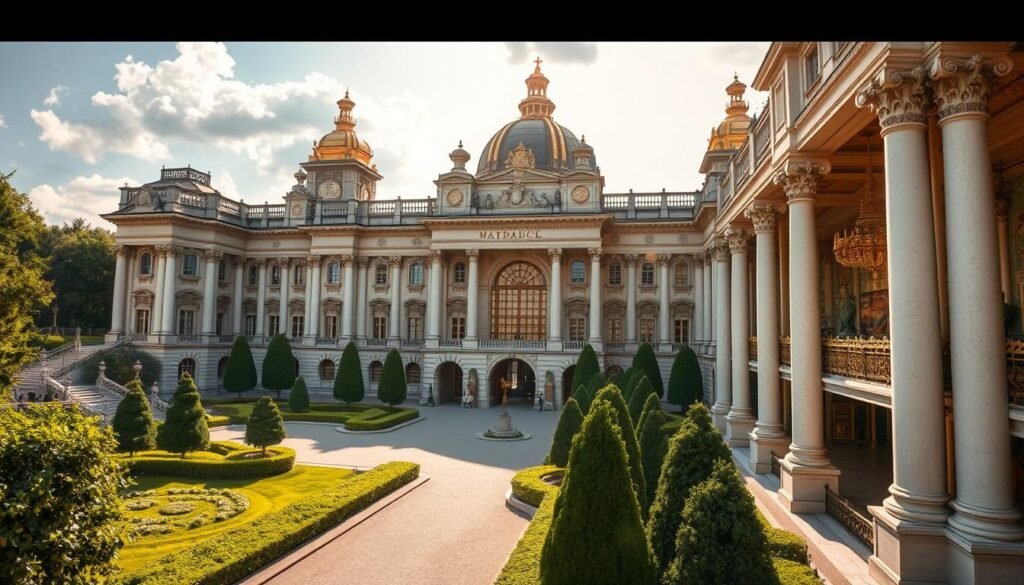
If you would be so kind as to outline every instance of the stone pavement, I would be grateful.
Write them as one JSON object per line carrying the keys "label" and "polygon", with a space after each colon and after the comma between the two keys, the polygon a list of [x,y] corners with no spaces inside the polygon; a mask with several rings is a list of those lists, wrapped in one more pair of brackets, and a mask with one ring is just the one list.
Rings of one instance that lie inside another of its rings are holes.
{"label": "stone pavement", "polygon": [[[391,433],[360,436],[335,432],[335,425],[296,423],[287,424],[288,439],[283,444],[297,450],[299,463],[326,464],[368,467],[396,459],[419,463],[431,480],[270,581],[274,585],[356,584],[361,585],[482,585],[491,584],[529,521],[505,506],[503,496],[516,469],[540,464],[549,448],[558,413],[527,410],[525,406],[510,406],[514,426],[533,435],[531,440],[506,443],[478,440],[473,435],[494,425],[501,408],[467,410],[452,406],[419,409],[426,420]],[[235,426],[210,432],[215,440],[242,440],[245,427]]]}

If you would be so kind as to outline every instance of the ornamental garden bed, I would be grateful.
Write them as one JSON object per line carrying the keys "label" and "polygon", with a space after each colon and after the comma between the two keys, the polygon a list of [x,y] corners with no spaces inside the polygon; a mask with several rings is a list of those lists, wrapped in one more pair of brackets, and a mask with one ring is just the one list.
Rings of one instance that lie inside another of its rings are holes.
{"label": "ornamental garden bed", "polygon": [[[293,412],[289,410],[286,399],[277,401],[282,418],[286,421],[301,422],[317,422],[338,424],[351,431],[365,431],[382,430],[418,418],[419,414],[418,409],[380,405],[325,403],[312,403],[308,412]],[[215,413],[229,417],[232,423],[244,425],[255,405],[255,401],[246,399],[227,401],[205,401],[206,407]]]}
{"label": "ornamental garden bed", "polygon": [[281,446],[272,446],[267,448],[268,457],[257,457],[253,454],[260,454],[262,450],[231,441],[211,441],[209,450],[189,452],[183,459],[181,454],[158,450],[140,451],[133,457],[126,453],[116,454],[116,458],[129,467],[133,475],[167,475],[188,477],[198,479],[269,477],[287,472],[292,469],[295,463],[295,450]]}

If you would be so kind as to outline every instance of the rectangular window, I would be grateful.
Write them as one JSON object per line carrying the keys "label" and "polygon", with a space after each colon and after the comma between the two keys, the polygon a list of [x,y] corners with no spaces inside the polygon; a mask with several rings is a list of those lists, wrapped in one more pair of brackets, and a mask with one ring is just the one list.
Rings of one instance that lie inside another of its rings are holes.
{"label": "rectangular window", "polygon": [[191,254],[189,254],[184,256],[182,267],[182,275],[187,276],[198,276],[198,256]]}
{"label": "rectangular window", "polygon": [[674,335],[673,342],[679,344],[684,344],[689,343],[689,319],[674,319]]}
{"label": "rectangular window", "polygon": [[653,343],[654,341],[656,320],[652,319],[641,319],[640,322],[639,341],[642,342]]}
{"label": "rectangular window", "polygon": [[273,336],[279,333],[279,329],[280,319],[278,315],[271,315],[268,317],[269,321],[269,326],[267,332],[267,336]]}
{"label": "rectangular window", "polygon": [[451,317],[451,339],[461,339],[465,338],[465,317]]}
{"label": "rectangular window", "polygon": [[571,317],[569,320],[569,341],[584,341],[587,339],[586,324],[586,318],[582,317]]}
{"label": "rectangular window", "polygon": [[224,260],[220,260],[218,264],[217,275],[217,280],[220,282],[226,282],[226,263]]}
{"label": "rectangular window", "polygon": [[408,317],[407,336],[407,340],[420,340],[423,338],[422,323],[422,318],[418,317]]}
{"label": "rectangular window", "polygon": [[620,263],[613,263],[609,265],[608,274],[608,284],[615,286],[622,284],[622,268]]}
{"label": "rectangular window", "polygon": [[459,284],[466,283],[466,264],[463,262],[458,262],[454,264],[453,278],[453,282]]}
{"label": "rectangular window", "polygon": [[654,264],[650,263],[643,263],[641,270],[641,286],[653,286],[655,282],[654,278],[655,272]]}
{"label": "rectangular window", "polygon": [[337,339],[338,335],[338,317],[333,315],[329,315],[325,317],[325,325],[324,323],[326,337],[332,339]]}
{"label": "rectangular window", "polygon": [[245,335],[250,336],[255,336],[256,332],[256,316],[251,314],[245,316]]}
{"label": "rectangular window", "polygon": [[281,284],[281,273],[280,266],[274,265],[271,269],[271,280],[270,284],[275,286]]}
{"label": "rectangular window", "polygon": [[375,283],[378,285],[384,285],[388,283],[387,270],[387,265],[383,264],[378,264],[375,269]]}
{"label": "rectangular window", "polygon": [[412,285],[423,285],[423,276],[424,270],[422,262],[415,262],[410,265],[409,284]]}
{"label": "rectangular window", "polygon": [[306,269],[303,267],[296,267],[294,274],[294,282],[293,282],[295,286],[304,286],[306,278]]}
{"label": "rectangular window", "polygon": [[301,338],[304,334],[304,316],[300,315],[293,315],[291,323],[291,338]]}
{"label": "rectangular window", "polygon": [[785,126],[786,120],[785,95],[783,82],[780,81],[777,86],[773,89],[771,98],[772,114],[774,120],[775,128],[780,129]]}
{"label": "rectangular window", "polygon": [[374,317],[373,321],[374,325],[373,331],[374,339],[387,339],[387,317]]}
{"label": "rectangular window", "polygon": [[570,282],[573,284],[583,284],[585,281],[585,265],[583,261],[577,260],[570,263]]}
{"label": "rectangular window", "polygon": [[224,318],[224,313],[216,313],[215,330],[216,335],[222,335],[222,331]]}
{"label": "rectangular window", "polygon": [[150,322],[150,311],[147,309],[137,309],[134,333],[139,334],[148,335]]}
{"label": "rectangular window", "polygon": [[328,264],[328,280],[327,280],[329,284],[336,284],[340,283],[340,266],[338,262],[332,262]]}
{"label": "rectangular window", "polygon": [[623,324],[622,319],[615,318],[607,320],[607,341],[614,343],[621,343],[623,340]]}
{"label": "rectangular window", "polygon": [[252,286],[256,286],[258,283],[258,268],[255,266],[248,266],[248,275],[247,279],[248,285]]}
{"label": "rectangular window", "polygon": [[193,335],[194,321],[194,310],[180,310],[179,312],[178,335]]}
{"label": "rectangular window", "polygon": [[816,45],[807,55],[804,62],[805,66],[805,76],[806,84],[805,91],[811,87],[818,78],[820,71],[819,57]]}
{"label": "rectangular window", "polygon": [[674,286],[684,286],[689,284],[689,273],[687,264],[680,263],[675,266],[674,271]]}

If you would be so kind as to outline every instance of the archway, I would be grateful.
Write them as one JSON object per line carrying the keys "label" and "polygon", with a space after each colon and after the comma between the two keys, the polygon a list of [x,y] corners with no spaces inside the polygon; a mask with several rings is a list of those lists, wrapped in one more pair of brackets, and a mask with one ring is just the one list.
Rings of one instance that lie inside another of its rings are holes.
{"label": "archway", "polygon": [[563,404],[572,396],[574,389],[572,386],[572,381],[575,373],[576,365],[568,366],[564,371],[562,377],[562,398]]}
{"label": "archway", "polygon": [[525,360],[514,358],[509,358],[499,361],[491,370],[489,379],[490,387],[490,401],[491,405],[501,404],[506,384],[508,388],[508,405],[526,405],[531,407],[536,399],[537,378],[533,369]]}
{"label": "archway", "polygon": [[542,272],[535,265],[522,261],[516,261],[506,266],[497,274],[492,291],[491,306],[491,339],[532,340],[542,340],[547,338],[547,319],[546,315],[547,295],[547,286]]}
{"label": "archway", "polygon": [[464,385],[462,368],[456,362],[444,362],[435,370],[436,398],[439,404],[446,403],[461,404]]}

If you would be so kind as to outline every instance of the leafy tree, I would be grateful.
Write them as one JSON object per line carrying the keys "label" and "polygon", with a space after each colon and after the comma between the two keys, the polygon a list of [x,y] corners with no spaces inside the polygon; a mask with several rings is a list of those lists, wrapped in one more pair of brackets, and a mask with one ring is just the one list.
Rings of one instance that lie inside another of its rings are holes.
{"label": "leafy tree", "polygon": [[675,542],[681,518],[680,514],[692,488],[707,478],[711,473],[717,459],[731,460],[731,452],[723,441],[720,433],[714,426],[707,407],[701,403],[691,405],[677,433],[670,439],[668,450],[659,479],[655,500],[650,508],[650,517],[647,527],[647,534],[653,550],[660,575],[665,572],[675,556]]}
{"label": "leafy tree", "polygon": [[613,385],[607,385],[598,392],[591,409],[600,401],[608,402],[612,406],[616,416],[616,423],[619,427],[626,449],[633,486],[642,512],[647,509],[646,498],[646,489],[639,446],[634,428],[620,390]]}
{"label": "leafy tree", "polygon": [[677,353],[674,359],[669,381],[668,394],[668,400],[670,404],[680,405],[683,411],[694,402],[703,400],[703,382],[696,354],[690,347],[684,346]]}
{"label": "leafy tree", "polygon": [[634,385],[628,403],[629,413],[634,424],[638,425],[640,416],[647,401],[648,396],[653,396],[657,397],[650,381],[645,374],[640,374],[639,379]]}
{"label": "leafy tree", "polygon": [[584,346],[576,362],[571,385],[572,389],[581,386],[587,386],[596,374],[600,373],[600,366],[597,358],[596,353],[591,345],[587,342]]}
{"label": "leafy tree", "polygon": [[[637,429],[637,437],[640,449],[642,466],[644,473],[646,493],[646,501],[649,507],[655,500],[657,487],[662,467],[668,447],[668,438],[661,428],[666,421],[663,409],[657,397],[652,393],[647,395]],[[645,518],[649,510],[644,510]]]}
{"label": "leafy tree", "polygon": [[773,585],[777,582],[760,522],[756,516],[753,498],[743,484],[731,460],[720,459],[715,462],[711,475],[692,489],[681,515],[681,523],[675,543],[675,556],[662,582],[666,585],[681,585],[695,583],[714,585],[727,585],[738,583],[757,585]]}
{"label": "leafy tree", "polygon": [[378,396],[381,401],[393,406],[405,401],[407,394],[407,388],[404,370],[401,357],[397,349],[392,349],[387,355],[384,362],[380,381],[378,385]]}
{"label": "leafy tree", "polygon": [[581,411],[584,416],[588,413],[593,400],[593,396],[588,391],[586,387],[581,385],[576,388],[571,397],[575,398]]}
{"label": "leafy tree", "polygon": [[347,403],[359,402],[363,400],[365,395],[365,387],[361,363],[356,345],[350,341],[343,350],[338,370],[334,380],[333,391],[334,397]]}
{"label": "leafy tree", "polygon": [[166,412],[166,420],[158,429],[156,441],[158,448],[170,452],[179,453],[183,459],[188,451],[204,450],[209,447],[209,433],[205,411],[201,405],[199,392],[191,376],[186,371],[180,379],[170,405]]}
{"label": "leafy tree", "polygon": [[284,334],[277,334],[272,338],[263,362],[261,381],[263,388],[275,391],[278,399],[282,390],[291,388],[296,377],[294,357],[292,353],[289,340]]}
{"label": "leafy tree", "polygon": [[133,458],[135,451],[149,450],[155,447],[156,426],[152,414],[149,401],[146,396],[141,380],[136,378],[126,385],[128,392],[119,403],[112,421],[113,430],[118,442],[118,448],[122,451],[128,451]]}
{"label": "leafy tree", "polygon": [[103,582],[112,575],[117,552],[130,534],[122,508],[119,492],[128,487],[126,469],[111,456],[117,445],[112,430],[98,425],[93,417],[85,417],[76,407],[66,411],[58,404],[45,404],[21,412],[8,408],[0,408],[0,498],[3,510],[0,520],[0,572],[8,583],[26,584],[65,583],[80,585]]}
{"label": "leafy tree", "polygon": [[305,412],[309,411],[310,403],[308,391],[303,378],[300,376],[296,378],[288,399],[288,407],[291,412]]}
{"label": "leafy tree", "polygon": [[152,354],[138,349],[134,346],[129,344],[117,348],[113,350],[104,350],[91,355],[83,364],[81,370],[85,380],[93,382],[98,378],[99,364],[102,360],[106,366],[105,377],[125,386],[136,378],[134,365],[137,360],[142,366],[140,376],[144,389],[151,388],[152,384],[158,380],[161,369],[160,363]]}
{"label": "leafy tree", "polygon": [[224,389],[231,392],[237,392],[240,399],[242,392],[255,388],[257,384],[257,374],[251,350],[245,336],[240,335],[235,338],[224,373],[223,381]]}
{"label": "leafy tree", "polygon": [[568,462],[569,454],[573,439],[582,426],[584,416],[576,400],[570,397],[563,407],[553,438],[549,454],[544,463],[565,468]]}
{"label": "leafy tree", "polygon": [[52,300],[51,284],[43,279],[45,264],[39,253],[40,238],[45,229],[42,218],[33,208],[27,195],[17,192],[9,181],[10,175],[0,174],[0,399],[9,396],[16,374],[38,353],[31,345],[36,335],[31,331],[34,315]]}
{"label": "leafy tree", "polygon": [[[83,328],[108,327],[111,322],[112,299],[116,262],[114,235],[110,231],[89,225],[84,218],[76,218],[72,222],[57,226],[50,226],[42,237],[41,248],[42,254],[49,258],[49,268],[46,273],[46,278],[52,281],[59,310],[59,322],[65,326],[78,326]],[[40,312],[37,322],[40,326],[50,325],[54,319],[49,307]]]}
{"label": "leafy tree", "polygon": [[261,447],[264,458],[267,454],[266,447],[273,445],[280,444],[286,435],[282,417],[275,402],[268,395],[259,398],[246,424],[245,442],[256,447]]}
{"label": "leafy tree", "polygon": [[565,475],[559,496],[555,502],[551,527],[546,536],[540,558],[540,585],[651,585],[655,580],[650,548],[644,536],[639,504],[632,488],[625,446],[618,428],[615,410],[607,401],[597,401],[573,442]]}
{"label": "leafy tree", "polygon": [[657,359],[651,346],[645,342],[640,345],[637,352],[634,356],[632,363],[633,369],[642,372],[646,375],[659,398],[664,398],[664,387],[661,373]]}

